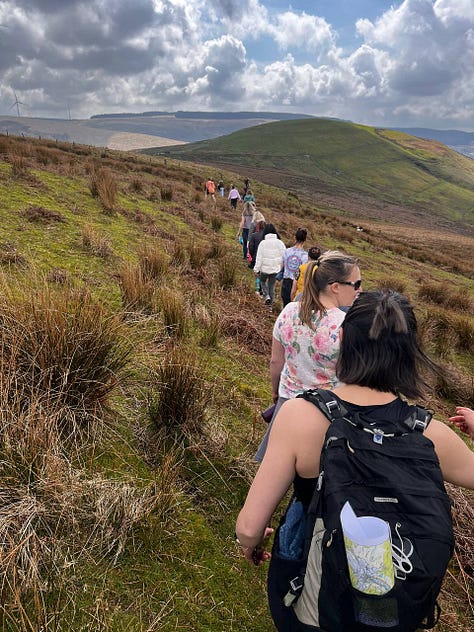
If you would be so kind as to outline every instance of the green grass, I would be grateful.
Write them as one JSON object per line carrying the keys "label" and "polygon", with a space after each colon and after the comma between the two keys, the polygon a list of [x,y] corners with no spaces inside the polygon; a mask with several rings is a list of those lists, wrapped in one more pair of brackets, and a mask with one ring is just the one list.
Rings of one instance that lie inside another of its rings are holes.
{"label": "green grass", "polygon": [[[304,119],[271,123],[248,128],[220,138],[156,150],[143,150],[147,154],[159,153],[182,159],[211,164],[222,163],[251,168],[255,167],[283,171],[283,180],[293,174],[299,177],[314,180],[313,188],[319,184],[336,194],[352,190],[381,200],[419,207],[427,211],[456,220],[463,220],[472,224],[474,220],[474,167],[471,160],[445,147],[442,152],[438,150],[439,143],[433,143],[431,151],[425,150],[430,141],[423,141],[423,149],[419,149],[409,135],[338,121]],[[304,186],[312,186],[307,181]]]}
{"label": "green grass", "polygon": [[[162,479],[164,459],[175,458],[176,476],[171,486],[177,497],[174,507],[165,515],[153,512],[134,528],[115,564],[111,555],[90,553],[86,544],[79,558],[64,564],[41,593],[45,605],[36,611],[32,594],[22,598],[34,625],[20,626],[20,611],[12,606],[1,620],[5,630],[13,632],[40,629],[39,611],[52,615],[46,630],[141,632],[159,630],[266,632],[273,630],[266,603],[265,570],[256,570],[242,562],[233,540],[234,524],[255,467],[252,456],[266,427],[258,413],[270,403],[269,354],[272,327],[276,314],[264,309],[254,296],[254,275],[241,260],[241,248],[235,238],[240,213],[232,212],[226,199],[216,201],[223,224],[218,236],[210,224],[213,211],[197,193],[210,169],[176,160],[104,152],[103,165],[113,171],[119,184],[117,210],[107,214],[90,193],[85,165],[90,162],[89,149],[54,143],[59,164],[29,165],[32,176],[12,180],[9,165],[0,159],[0,255],[9,242],[28,259],[29,269],[3,264],[3,274],[13,282],[31,274],[40,277],[55,268],[65,269],[75,287],[86,286],[108,309],[119,312],[122,307],[118,273],[124,264],[137,265],[143,248],[162,249],[171,256],[177,244],[187,252],[192,244],[207,251],[217,238],[224,244],[221,255],[193,267],[188,260],[170,264],[163,276],[153,281],[156,293],[163,286],[181,294],[188,324],[180,345],[197,360],[206,394],[206,418],[201,435],[177,447],[151,439],[147,407],[152,372],[169,353],[173,340],[166,336],[160,314],[129,311],[122,322],[133,347],[126,381],[112,394],[104,436],[94,446],[85,446],[70,456],[74,466],[83,468],[84,476],[129,484],[140,489]],[[312,136],[298,120],[294,147],[287,139],[292,126],[285,122],[280,135],[268,124],[202,146],[230,164],[231,157],[294,168],[340,188],[359,188],[371,195],[401,195],[396,186],[390,194],[384,168],[368,169],[377,159],[390,161],[398,183],[407,180],[404,194],[409,201],[420,195],[416,183],[424,182],[427,201],[432,175],[414,170],[412,160],[433,160],[427,149],[422,157],[399,145],[403,139],[384,140],[376,130],[340,123],[322,122]],[[380,220],[365,232],[357,233],[354,226],[365,219],[363,206],[357,219],[346,216],[336,204],[323,214],[317,203],[289,196],[287,191],[251,180],[260,207],[290,245],[297,226],[306,225],[312,242],[327,248],[342,247],[359,258],[365,289],[373,288],[382,274],[392,274],[405,283],[409,296],[415,301],[421,278],[449,283],[473,294],[474,282],[467,269],[458,274],[450,263],[424,261],[425,250],[433,255],[447,251],[456,263],[474,250],[467,237],[441,232],[427,245],[417,240],[419,259],[394,252],[393,248],[411,243],[410,228],[398,237]],[[81,244],[85,224],[109,240],[113,254],[108,259],[91,255]],[[222,324],[216,346],[207,350],[200,344],[206,321],[199,318],[203,307]],[[31,223],[21,213],[33,204],[62,214],[66,222]],[[231,260],[237,273],[234,287],[224,291],[217,287],[218,271],[224,260]],[[468,375],[472,368],[472,355],[453,349],[447,360]],[[47,143],[10,138],[13,148],[24,149],[32,164],[35,146],[49,148]],[[161,183],[173,189],[172,201],[162,201],[149,195]],[[453,174],[437,195],[458,195],[460,190]],[[428,402],[446,416],[456,403],[434,399]],[[347,151],[348,137],[366,165],[366,172]],[[141,190],[132,190],[129,182],[138,177],[144,182]],[[223,170],[224,179],[240,182],[239,175]],[[74,167],[67,177],[61,170],[73,157]],[[74,541],[84,536],[78,527]],[[419,313],[427,306],[421,302]]]}

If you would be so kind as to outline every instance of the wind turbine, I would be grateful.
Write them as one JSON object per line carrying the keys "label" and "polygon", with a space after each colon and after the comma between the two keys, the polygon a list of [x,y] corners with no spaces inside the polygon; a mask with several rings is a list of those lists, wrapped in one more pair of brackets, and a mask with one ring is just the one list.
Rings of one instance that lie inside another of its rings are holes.
{"label": "wind turbine", "polygon": [[20,112],[19,105],[26,105],[26,104],[18,100],[16,93],[17,92],[14,92],[15,100],[15,102],[11,105],[9,109],[12,109],[15,105],[17,109],[17,114],[19,118],[21,116]]}

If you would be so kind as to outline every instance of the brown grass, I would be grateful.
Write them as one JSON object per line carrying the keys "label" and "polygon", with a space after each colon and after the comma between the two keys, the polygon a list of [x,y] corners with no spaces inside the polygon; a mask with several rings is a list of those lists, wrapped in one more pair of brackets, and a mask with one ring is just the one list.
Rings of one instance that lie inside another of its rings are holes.
{"label": "brown grass", "polygon": [[181,439],[191,435],[200,434],[205,421],[206,403],[207,395],[202,374],[197,360],[188,349],[177,346],[171,348],[153,374],[149,397],[148,412],[153,431]]}
{"label": "brown grass", "polygon": [[82,233],[82,244],[85,250],[95,256],[106,259],[110,257],[113,253],[111,245],[111,241],[108,237],[101,235],[91,226],[87,224],[83,226]]}
{"label": "brown grass", "polygon": [[59,222],[61,223],[66,221],[65,217],[59,212],[50,210],[40,206],[29,206],[22,213],[25,218],[29,221],[34,223],[49,224],[55,222]]}
{"label": "brown grass", "polygon": [[149,269],[145,272],[141,265],[128,264],[123,266],[119,273],[119,279],[122,296],[122,305],[126,311],[143,311],[144,313],[151,314],[153,310],[155,291],[155,287],[152,277],[149,276]]}

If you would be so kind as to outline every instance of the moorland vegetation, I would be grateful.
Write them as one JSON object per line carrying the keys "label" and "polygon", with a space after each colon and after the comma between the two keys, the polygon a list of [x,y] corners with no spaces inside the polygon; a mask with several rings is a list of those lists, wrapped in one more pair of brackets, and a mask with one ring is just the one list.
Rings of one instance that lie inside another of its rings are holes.
{"label": "moorland vegetation", "polygon": [[[7,631],[144,631],[165,630],[268,632],[273,629],[267,612],[264,571],[245,566],[233,540],[234,520],[254,473],[253,454],[265,427],[258,414],[271,399],[268,369],[272,325],[279,305],[270,310],[254,297],[252,274],[243,262],[235,235],[239,219],[223,197],[215,206],[204,197],[203,186],[209,174],[238,182],[239,176],[220,168],[60,143],[0,136],[0,318],[2,325],[0,383],[0,527],[1,629]],[[280,173],[279,188],[252,181],[259,209],[274,222],[288,245],[300,224],[308,228],[308,242],[346,250],[360,259],[365,288],[390,287],[407,294],[416,305],[424,346],[446,369],[425,403],[445,419],[458,403],[474,406],[473,239],[462,226],[456,231],[403,225],[394,214],[384,221],[367,220],[363,207],[350,215],[321,198],[297,197]],[[474,618],[474,512],[473,493],[451,490],[458,546],[443,589],[441,632],[468,630]]]}

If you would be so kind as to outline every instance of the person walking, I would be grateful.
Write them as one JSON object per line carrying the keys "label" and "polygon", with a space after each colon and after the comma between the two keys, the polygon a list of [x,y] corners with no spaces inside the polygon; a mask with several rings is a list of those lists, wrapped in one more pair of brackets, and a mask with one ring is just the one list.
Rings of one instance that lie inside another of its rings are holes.
{"label": "person walking", "polygon": [[304,248],[304,244],[307,237],[307,231],[303,228],[298,228],[295,234],[295,245],[286,249],[284,256],[284,262],[283,277],[281,289],[281,296],[284,307],[291,301],[291,291],[296,272],[298,271],[300,265],[307,262],[308,258],[308,254]]}
{"label": "person walking", "polygon": [[346,314],[340,307],[351,305],[361,290],[361,275],[357,259],[339,251],[328,251],[316,262],[311,262],[308,268],[301,302],[290,302],[281,312],[274,323],[270,367],[273,401],[276,405],[273,416],[255,456],[257,462],[263,459],[274,419],[284,402],[311,388],[332,388],[338,385],[336,374],[336,365],[340,344],[339,330]]}
{"label": "person walking", "polygon": [[206,196],[208,196],[212,198],[214,206],[216,206],[215,189],[215,185],[214,181],[210,178],[206,181],[205,187],[206,191]]}
{"label": "person walking", "polygon": [[242,240],[243,259],[247,261],[249,233],[252,221],[253,216],[255,211],[255,204],[252,202],[246,202],[243,207],[243,211],[237,234],[237,238]]}
{"label": "person walking", "polygon": [[220,180],[219,181],[217,187],[219,191],[221,197],[224,197],[224,183],[222,179]]}
{"label": "person walking", "polygon": [[[444,423],[435,419],[414,432],[408,432],[404,425],[413,408],[403,398],[415,399],[421,396],[427,385],[425,375],[435,367],[418,344],[416,319],[413,308],[405,297],[393,291],[362,292],[349,310],[342,325],[343,332],[336,373],[341,384],[332,393],[334,401],[348,410],[352,418],[367,419],[363,428],[400,428],[398,442],[393,429],[383,441],[391,441],[393,450],[409,449],[415,452],[422,442],[431,466],[431,477],[427,468],[422,472],[430,477],[422,483],[433,490],[433,496],[446,498],[443,480],[457,486],[474,489],[474,453],[462,439]],[[283,603],[289,588],[284,578],[285,572],[289,579],[298,573],[300,561],[291,560],[280,547],[280,535],[284,520],[275,535],[272,556],[264,548],[273,530],[269,525],[273,514],[291,485],[294,493],[293,499],[302,505],[302,522],[306,519],[310,502],[317,485],[321,484],[320,457],[330,424],[325,415],[312,403],[304,398],[295,398],[285,403],[275,419],[266,454],[257,472],[236,522],[236,537],[243,555],[248,562],[259,566],[270,559],[268,578],[268,599],[272,617],[278,632],[292,632],[302,629],[321,629],[312,623],[318,616],[318,596],[312,596],[310,624],[302,626],[295,610],[305,606],[299,600],[288,606]],[[395,512],[411,511],[415,501],[404,498],[405,504],[397,510],[398,499],[383,493],[374,499],[387,520]],[[341,608],[355,612],[350,600],[360,604],[354,591],[346,590],[338,603],[336,596],[347,580],[341,575],[335,589],[334,617],[341,616]],[[426,518],[419,527],[425,538],[433,533],[434,522],[433,507],[441,508],[441,499],[436,506],[426,501]],[[321,548],[315,548],[312,560],[313,578],[326,576],[322,560],[325,554]],[[462,410],[461,424],[464,430],[474,437],[474,420]],[[340,525],[339,505],[326,506],[327,512],[332,512],[327,518]],[[347,460],[358,451],[347,444],[346,452],[340,443],[338,458]],[[378,615],[383,609],[383,596],[370,595]],[[411,569],[433,560],[415,561],[423,552],[413,551]],[[324,625],[325,632],[343,632],[342,628]],[[331,545],[336,528],[325,541],[325,549]],[[357,481],[347,483],[348,499]],[[410,477],[410,461],[403,465]],[[414,632],[417,627],[402,628],[404,632]],[[361,461],[361,475],[366,464]],[[397,602],[392,599],[392,606],[397,608]],[[373,496],[378,481],[374,481]]]}
{"label": "person walking", "polygon": [[297,272],[295,274],[295,279],[293,282],[291,292],[291,301],[299,300],[304,286],[305,273],[307,268],[310,261],[317,261],[321,255],[322,251],[319,247],[313,246],[308,249],[308,261],[305,263],[300,265]]}
{"label": "person walking", "polygon": [[235,188],[233,184],[231,184],[231,187],[228,195],[228,199],[230,202],[231,206],[234,210],[237,208],[237,204],[241,199],[241,197],[239,191]]}
{"label": "person walking", "polygon": [[280,240],[276,229],[273,224],[267,224],[264,229],[263,234],[263,238],[258,247],[254,269],[254,273],[260,276],[261,289],[267,305],[272,305],[274,298],[274,292],[276,277],[282,266],[283,258],[283,254],[285,250],[285,244]]}

